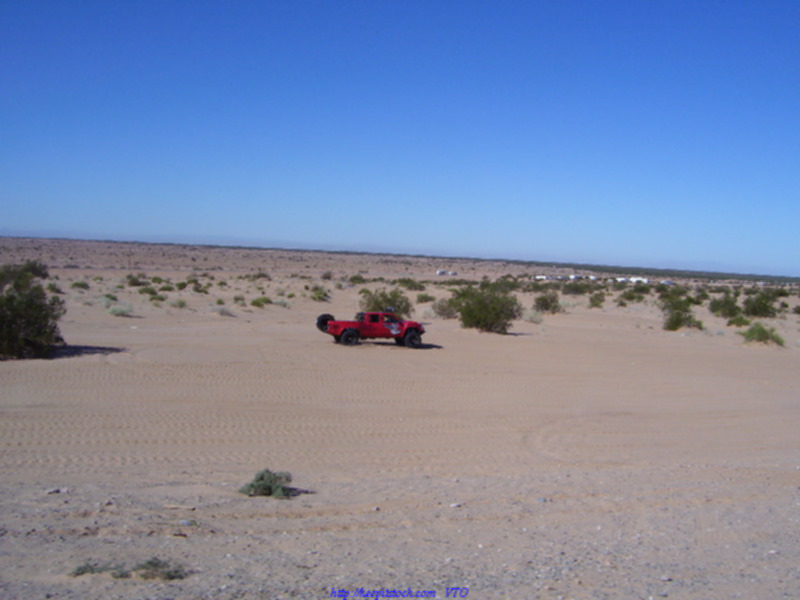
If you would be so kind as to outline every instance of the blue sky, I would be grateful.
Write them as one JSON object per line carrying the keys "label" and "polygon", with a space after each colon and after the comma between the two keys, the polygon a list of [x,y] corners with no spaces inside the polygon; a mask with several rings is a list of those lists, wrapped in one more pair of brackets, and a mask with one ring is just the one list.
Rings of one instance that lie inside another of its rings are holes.
{"label": "blue sky", "polygon": [[0,1],[0,234],[231,244],[539,260],[800,276],[798,233],[800,211],[800,2],[790,1],[470,1],[84,1]]}

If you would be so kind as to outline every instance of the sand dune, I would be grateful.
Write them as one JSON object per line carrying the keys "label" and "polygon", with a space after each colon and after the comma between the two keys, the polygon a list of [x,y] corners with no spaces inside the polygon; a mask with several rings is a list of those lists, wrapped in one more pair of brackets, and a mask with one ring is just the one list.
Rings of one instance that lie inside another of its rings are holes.
{"label": "sand dune", "polygon": [[[0,263],[39,259],[48,264],[69,306],[61,330],[69,345],[56,359],[0,362],[0,595],[4,598],[325,598],[344,590],[433,590],[440,599],[457,586],[476,598],[779,598],[799,596],[800,388],[797,315],[769,321],[786,339],[786,347],[745,344],[739,334],[705,311],[699,314],[707,329],[665,332],[655,302],[589,310],[585,298],[570,298],[568,310],[535,323],[515,321],[511,336],[482,334],[428,314],[425,304],[416,306],[415,318],[426,322],[425,348],[413,350],[379,342],[343,348],[315,329],[313,320],[322,311],[345,317],[357,311],[360,286],[340,285],[350,276],[433,279],[436,268],[452,269],[468,279],[525,272],[517,263],[176,246],[2,239]],[[170,581],[112,577],[111,572],[69,576],[81,564],[133,566],[154,557],[185,567],[187,578]],[[302,494],[290,500],[245,497],[237,492],[259,469],[289,470]],[[174,289],[156,304],[124,282],[127,275],[141,272],[170,286],[196,274],[208,293]],[[305,287],[328,286],[332,300],[314,303]],[[286,303],[254,308],[248,302],[261,294]],[[128,318],[109,315],[108,304],[130,308]],[[428,292],[441,297],[446,289],[429,284]],[[71,287],[74,281],[88,281],[89,290]],[[519,296],[527,308],[534,296]]]}

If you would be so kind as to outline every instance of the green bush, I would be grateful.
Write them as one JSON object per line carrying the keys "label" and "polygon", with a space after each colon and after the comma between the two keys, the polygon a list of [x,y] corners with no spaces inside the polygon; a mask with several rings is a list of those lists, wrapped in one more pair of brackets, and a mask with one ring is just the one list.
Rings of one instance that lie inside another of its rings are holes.
{"label": "green bush", "polygon": [[89,283],[85,281],[74,281],[70,286],[70,288],[74,289],[83,290],[88,290],[90,287]]}
{"label": "green bush", "polygon": [[661,305],[664,316],[664,322],[663,329],[670,331],[676,331],[684,327],[703,329],[703,325],[701,321],[697,320],[692,313],[690,299],[678,297],[671,297],[663,300]]}
{"label": "green bush", "polygon": [[268,297],[262,296],[251,301],[251,306],[258,308],[262,308],[268,304],[272,304],[272,300]]}
{"label": "green bush", "polygon": [[552,290],[548,290],[536,297],[534,304],[534,310],[545,313],[555,314],[563,310],[560,304],[558,291]]}
{"label": "green bush", "polygon": [[734,326],[741,327],[746,326],[751,324],[751,321],[742,315],[740,314],[733,317],[728,320],[727,325],[730,326]]}
{"label": "green bush", "polygon": [[730,292],[726,291],[723,297],[712,299],[709,303],[709,310],[714,314],[720,317],[731,319],[740,315],[742,310],[737,303],[736,299]]}
{"label": "green bush", "polygon": [[290,490],[286,487],[292,480],[291,474],[287,472],[273,472],[268,469],[264,469],[255,475],[254,479],[240,488],[239,492],[251,496],[266,496],[285,497],[289,495]]}
{"label": "green bush", "polygon": [[746,331],[738,333],[744,337],[746,342],[774,343],[780,346],[784,346],[784,341],[780,335],[776,332],[774,328],[767,328],[761,322],[756,322]]}
{"label": "green bush", "polygon": [[773,305],[776,299],[776,295],[766,290],[764,290],[746,298],[743,303],[743,312],[746,316],[768,318],[777,316],[778,309]]}
{"label": "green bush", "polygon": [[402,287],[410,291],[424,291],[426,288],[426,286],[420,282],[410,278],[401,278],[394,281],[393,283],[398,286]]}
{"label": "green bush", "polygon": [[331,291],[320,285],[315,285],[310,288],[311,293],[310,298],[313,300],[319,302],[326,302],[330,300],[331,296]]}
{"label": "green bush", "polygon": [[361,296],[360,303],[361,310],[366,312],[387,311],[393,312],[397,316],[403,318],[409,317],[413,312],[413,307],[411,301],[398,287],[388,291],[384,287],[374,291],[367,289],[363,289],[359,292]]}
{"label": "green bush", "polygon": [[366,279],[360,274],[352,275],[349,279],[349,283],[353,285],[360,285],[366,283]]}
{"label": "green bush", "polygon": [[508,332],[511,325],[511,321],[520,317],[522,313],[522,308],[516,297],[507,292],[499,290],[491,284],[484,282],[478,287],[469,287],[463,288],[454,293],[453,302],[459,313],[462,326],[469,328],[476,328],[481,331],[504,334]]}
{"label": "green bush", "polygon": [[437,299],[435,297],[429,294],[425,293],[421,293],[417,295],[417,303],[419,304],[431,302],[433,302]]}
{"label": "green bush", "polygon": [[606,297],[604,292],[598,291],[591,295],[589,301],[589,308],[601,308],[605,301]]}
{"label": "green bush", "polygon": [[39,262],[32,261],[22,265],[7,265],[0,267],[0,358],[6,357],[13,358],[46,357],[54,345],[63,343],[57,321],[65,314],[64,302],[60,298],[47,296],[45,290],[37,280],[48,278],[47,266]]}

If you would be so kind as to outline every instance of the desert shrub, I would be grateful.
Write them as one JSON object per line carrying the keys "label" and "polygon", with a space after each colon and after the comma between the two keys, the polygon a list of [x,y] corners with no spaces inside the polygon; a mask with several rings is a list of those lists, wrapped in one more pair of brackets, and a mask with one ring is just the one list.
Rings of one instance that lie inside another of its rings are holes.
{"label": "desert shrub", "polygon": [[534,303],[534,309],[540,312],[554,314],[562,311],[563,310],[560,303],[558,291],[553,290],[548,290],[535,298]]}
{"label": "desert shrub", "polygon": [[256,298],[251,301],[251,306],[258,308],[262,308],[268,304],[272,304],[272,300],[266,296],[263,296]]}
{"label": "desert shrub", "polygon": [[617,304],[620,306],[626,306],[630,302],[636,303],[644,301],[645,297],[643,294],[636,292],[635,288],[625,290],[621,293],[617,300]]}
{"label": "desert shrub", "polygon": [[526,322],[537,324],[541,324],[543,321],[543,316],[541,312],[534,310],[530,309],[524,311],[522,317]]}
{"label": "desert shrub", "polygon": [[662,311],[664,315],[664,322],[663,329],[670,331],[676,331],[685,327],[703,329],[702,323],[694,317],[691,308],[692,302],[687,298],[676,296],[670,296],[662,298],[661,305]]}
{"label": "desert shrub", "polygon": [[175,287],[171,284],[164,284],[159,287],[159,291],[162,292],[170,292],[175,290]]}
{"label": "desert shrub", "polygon": [[780,346],[784,346],[784,339],[776,332],[774,328],[767,328],[761,322],[756,322],[747,330],[743,332],[737,332],[748,342],[774,343]]}
{"label": "desert shrub", "polygon": [[401,278],[394,281],[393,284],[402,287],[410,291],[424,291],[426,288],[424,284],[413,279],[409,278]]}
{"label": "desert shrub", "polygon": [[180,580],[186,578],[189,573],[185,568],[179,565],[173,565],[168,561],[162,560],[154,557],[134,567],[134,570],[144,579]]}
{"label": "desert shrub", "polygon": [[187,302],[183,299],[177,299],[170,303],[170,304],[173,308],[182,309],[186,308],[187,306]]}
{"label": "desert shrub", "polygon": [[285,497],[289,495],[289,491],[287,486],[292,480],[291,474],[287,472],[273,472],[268,469],[264,469],[255,475],[254,479],[240,488],[239,492],[251,496],[266,496]]}
{"label": "desert shrub", "polygon": [[432,303],[431,308],[434,314],[438,317],[446,319],[452,319],[458,317],[458,309],[455,304],[453,297],[449,298],[444,298],[436,300]]}
{"label": "desert shrub", "polygon": [[216,306],[211,310],[217,314],[221,316],[228,317],[236,317],[236,314],[228,308],[224,306]]}
{"label": "desert shrub", "polygon": [[601,308],[606,299],[605,292],[599,291],[591,295],[589,301],[589,308]]}
{"label": "desert shrub", "polygon": [[775,306],[776,295],[766,290],[765,290],[749,296],[743,301],[743,312],[746,316],[768,318],[777,316],[778,310]]}
{"label": "desert shrub", "polygon": [[131,287],[137,287],[145,285],[150,282],[144,273],[140,273],[138,274],[127,274],[126,279],[127,285]]}
{"label": "desert shrub", "polygon": [[374,291],[365,288],[358,293],[361,295],[360,304],[361,310],[366,312],[381,311],[387,311],[392,312],[399,317],[409,317],[413,312],[413,307],[409,298],[405,295],[401,289],[397,288],[387,291],[384,287]]}
{"label": "desert shrub", "polygon": [[133,313],[131,305],[115,305],[108,308],[107,311],[111,316],[120,317],[128,317]]}
{"label": "desert shrub", "polygon": [[175,285],[177,289],[182,291],[183,290],[188,286],[188,282],[184,281],[179,281],[181,282],[177,282]]}
{"label": "desert shrub", "polygon": [[584,295],[592,291],[594,286],[589,281],[571,281],[564,284],[562,288],[562,293],[566,295]]}
{"label": "desert shrub", "polygon": [[521,316],[522,308],[516,297],[507,292],[498,290],[496,286],[485,282],[480,286],[463,288],[455,292],[452,300],[458,311],[462,326],[469,328],[476,328],[481,331],[504,334],[508,332],[512,320],[517,319]]}
{"label": "desert shrub", "polygon": [[329,270],[322,273],[321,278],[323,280],[330,280],[334,277],[332,271]]}
{"label": "desert shrub", "polygon": [[273,302],[277,306],[288,309],[291,308],[291,304],[287,299],[283,298],[279,298]]}
{"label": "desert shrub", "polygon": [[149,296],[150,301],[154,303],[158,303],[163,302],[167,300],[167,296],[162,294],[157,294]]}
{"label": "desert shrub", "polygon": [[243,306],[245,305],[246,301],[245,302],[245,297],[241,295],[237,295],[233,297],[233,302],[238,305]]}
{"label": "desert shrub", "polygon": [[315,301],[320,302],[326,302],[330,300],[331,296],[331,291],[320,285],[315,285],[310,288],[310,298]]}
{"label": "desert shrub", "polygon": [[714,314],[720,317],[731,319],[740,315],[742,310],[737,303],[736,299],[730,292],[726,291],[723,297],[711,299],[709,303],[709,310]]}
{"label": "desert shrub", "polygon": [[52,282],[48,283],[46,290],[47,289],[48,293],[55,294],[62,294],[64,293],[56,283]]}
{"label": "desert shrub", "polygon": [[138,293],[141,294],[147,294],[153,296],[154,296],[158,293],[156,289],[154,287],[150,286],[143,286],[139,288]]}
{"label": "desert shrub", "polygon": [[353,285],[360,285],[366,283],[366,279],[360,274],[352,275],[349,279],[349,283]]}
{"label": "desert shrub", "polygon": [[800,305],[796,305],[798,306],[795,306],[792,312],[795,314],[796,314],[800,315]]}
{"label": "desert shrub", "polygon": [[74,281],[70,286],[71,289],[86,290],[88,290],[90,287],[89,283],[85,281]]}
{"label": "desert shrub", "polygon": [[21,265],[5,265],[0,268],[0,357],[21,358],[47,356],[54,345],[63,343],[57,321],[65,314],[64,301],[56,297],[48,297],[45,290],[38,280],[48,278],[47,266],[39,262],[32,261]]}
{"label": "desert shrub", "polygon": [[743,327],[751,324],[751,321],[742,315],[740,314],[731,318],[727,321],[727,325],[730,326]]}
{"label": "desert shrub", "polygon": [[225,304],[225,302],[223,298],[217,298],[216,301],[216,305],[221,306]]}
{"label": "desert shrub", "polygon": [[419,304],[431,302],[435,301],[436,299],[435,297],[429,294],[425,293],[421,293],[417,295],[417,303]]}

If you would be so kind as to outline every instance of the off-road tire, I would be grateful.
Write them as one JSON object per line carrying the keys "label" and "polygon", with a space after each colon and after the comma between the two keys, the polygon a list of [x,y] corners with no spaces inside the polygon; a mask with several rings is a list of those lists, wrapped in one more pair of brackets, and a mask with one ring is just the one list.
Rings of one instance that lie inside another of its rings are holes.
{"label": "off-road tire", "polygon": [[357,344],[359,340],[359,334],[357,330],[353,329],[346,329],[342,334],[340,340],[343,345],[351,346]]}
{"label": "off-road tire", "polygon": [[316,323],[317,328],[322,332],[326,334],[327,330],[328,322],[334,320],[333,315],[327,314],[323,314],[318,317]]}
{"label": "off-road tire", "polygon": [[420,333],[416,329],[412,329],[407,331],[404,337],[404,346],[411,348],[418,348],[421,346],[422,342]]}

